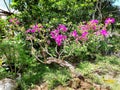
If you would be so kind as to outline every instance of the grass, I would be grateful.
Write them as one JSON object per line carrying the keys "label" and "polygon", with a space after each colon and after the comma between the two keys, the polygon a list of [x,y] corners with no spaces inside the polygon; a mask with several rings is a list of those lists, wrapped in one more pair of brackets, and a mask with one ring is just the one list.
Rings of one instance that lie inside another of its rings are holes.
{"label": "grass", "polygon": [[120,79],[120,66],[119,68],[120,64],[120,58],[119,58],[115,56],[104,56],[104,57],[99,55],[94,63],[92,63],[88,61],[81,62],[76,69],[78,71],[82,72],[86,78],[90,79],[92,82],[103,85],[108,86],[113,90],[119,90],[120,86],[120,81],[119,83]]}
{"label": "grass", "polygon": [[52,88],[58,85],[65,85],[67,80],[71,79],[70,78],[70,75],[68,70],[65,68],[60,67],[57,65],[53,65],[55,64],[49,65],[39,64],[35,66],[34,66],[30,68],[29,68],[28,72],[25,72],[22,77],[22,80],[18,83],[21,85],[21,89],[24,90],[26,90],[32,86],[37,85],[35,84],[39,85],[45,82],[47,83],[49,88]]}
{"label": "grass", "polygon": [[[84,61],[80,62],[76,68],[76,71],[80,72],[88,79],[92,82],[96,83],[101,85],[108,86],[113,90],[119,90],[120,86],[120,58],[119,58],[115,56],[102,56],[98,55],[96,60],[93,62],[88,61]],[[22,79],[18,81],[19,90],[28,90],[28,88],[33,87],[35,85],[39,85],[45,82],[47,83],[49,88],[52,89],[57,86],[60,85],[65,86],[70,79],[71,79],[69,70],[66,68],[61,67],[58,65],[54,64],[48,65],[38,63],[34,63],[36,64],[33,64],[27,68],[26,72],[23,73],[21,78]],[[6,73],[1,70],[3,69],[0,69],[0,72],[3,72],[0,77],[6,76],[11,77],[10,75],[11,75],[10,73]]]}

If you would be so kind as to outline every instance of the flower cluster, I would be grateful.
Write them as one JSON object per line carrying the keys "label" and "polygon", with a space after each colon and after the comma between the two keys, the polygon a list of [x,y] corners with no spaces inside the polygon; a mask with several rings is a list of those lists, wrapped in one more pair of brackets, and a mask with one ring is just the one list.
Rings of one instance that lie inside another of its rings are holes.
{"label": "flower cluster", "polygon": [[76,30],[72,31],[70,35],[74,37],[74,38],[78,37],[78,34]]}
{"label": "flower cluster", "polygon": [[[74,38],[77,42],[80,41],[85,42],[89,40],[90,35],[92,36],[96,35],[94,36],[98,36],[102,37],[100,36],[106,37],[110,34],[109,33],[107,30],[107,26],[110,24],[115,22],[115,19],[113,18],[107,18],[105,21],[104,26],[103,24],[99,24],[99,21],[95,19],[96,20],[91,20],[87,22],[83,21],[85,22],[83,22],[79,25],[77,30],[73,30],[73,31],[69,33],[68,31],[67,33],[68,29],[65,25],[61,24],[59,24],[57,28],[51,31],[50,34],[51,38],[55,40],[56,44],[59,46],[63,45],[62,44],[69,36],[74,37]],[[43,27],[41,24],[37,24],[31,27],[31,28],[26,31],[26,33],[31,33],[40,32]],[[15,18],[14,20],[16,20]],[[11,21],[12,23],[12,20]]]}
{"label": "flower cluster", "polygon": [[80,34],[79,36],[76,30],[75,30],[71,32],[71,36],[72,36],[78,41],[79,40],[84,41],[88,40],[88,35],[92,33],[92,34],[97,35],[95,36],[102,35],[103,37],[107,37],[109,33],[108,33],[107,29],[107,25],[115,22],[115,19],[113,18],[107,18],[105,21],[105,25],[104,26],[102,25],[97,24],[100,22],[97,20],[92,20],[86,23],[86,21],[84,24],[84,22],[79,26],[77,27],[81,30],[80,31],[79,30]]}
{"label": "flower cluster", "polygon": [[64,31],[62,32],[67,32],[68,28],[64,25],[63,24],[59,24],[58,28],[57,26],[58,30]]}
{"label": "flower cluster", "polygon": [[86,31],[82,32],[81,35],[78,35],[77,31],[75,30],[71,32],[70,35],[74,37],[77,41],[79,40],[84,41],[88,40],[87,39],[88,32]]}
{"label": "flower cluster", "polygon": [[13,18],[9,19],[9,22],[15,24],[19,24],[20,23],[18,19],[16,18]]}
{"label": "flower cluster", "polygon": [[101,35],[106,36],[108,35],[108,33],[106,29],[103,29],[100,31]]}
{"label": "flower cluster", "polygon": [[67,36],[60,33],[62,32],[63,33],[67,32],[68,28],[64,25],[63,24],[59,24],[59,25],[56,30],[54,30],[50,32],[51,38],[53,38],[58,46],[60,46],[61,45],[63,41],[67,39]]}
{"label": "flower cluster", "polygon": [[113,18],[107,18],[105,21],[105,25],[107,25],[115,22],[115,19]]}
{"label": "flower cluster", "polygon": [[29,29],[25,32],[27,33],[31,33],[40,32],[40,30],[44,27],[40,24],[35,24],[37,25],[34,25]]}

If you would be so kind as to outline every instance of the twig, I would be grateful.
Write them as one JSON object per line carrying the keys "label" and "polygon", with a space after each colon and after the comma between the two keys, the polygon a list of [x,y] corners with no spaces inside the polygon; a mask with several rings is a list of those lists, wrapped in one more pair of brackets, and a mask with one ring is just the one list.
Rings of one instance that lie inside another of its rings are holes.
{"label": "twig", "polygon": [[[97,7],[98,11],[100,15],[100,19],[102,20],[102,15],[101,10],[101,0],[98,0],[98,2]],[[98,5],[99,4],[100,2],[100,5]],[[99,8],[99,6],[100,6],[100,7]]]}
{"label": "twig", "polygon": [[97,8],[98,2],[97,2],[95,7],[95,11],[92,16],[93,21],[95,18],[95,14],[97,10]]}
{"label": "twig", "polygon": [[56,44],[55,50],[58,55],[59,55],[59,53],[57,49],[57,45]]}
{"label": "twig", "polygon": [[70,51],[68,55],[65,55],[62,59],[62,60],[67,57],[70,56],[70,55],[75,48],[74,46]]}
{"label": "twig", "polygon": [[52,54],[49,53],[47,47],[44,48],[44,49],[46,53],[52,57],[53,57]]}
{"label": "twig", "polygon": [[[39,62],[44,63],[43,61],[38,58],[35,54],[35,53],[32,54]],[[32,49],[35,49],[33,47],[33,43],[31,39],[30,42],[31,40]]]}

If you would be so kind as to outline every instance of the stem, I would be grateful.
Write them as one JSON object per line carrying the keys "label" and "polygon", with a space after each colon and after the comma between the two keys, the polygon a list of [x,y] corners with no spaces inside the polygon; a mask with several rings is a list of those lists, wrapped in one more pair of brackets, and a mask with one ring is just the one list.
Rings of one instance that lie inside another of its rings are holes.
{"label": "stem", "polygon": [[[43,61],[38,58],[35,54],[32,54],[39,62],[44,63]],[[32,47],[33,49],[33,44],[32,40],[30,40],[31,42]]]}
{"label": "stem", "polygon": [[53,57],[52,54],[49,53],[47,47],[44,48],[46,49],[44,49],[48,55],[51,55],[49,56]]}
{"label": "stem", "polygon": [[[98,11],[100,16],[101,21],[102,19],[102,15],[101,8],[101,0],[98,0],[98,1],[97,6]],[[100,5],[98,5],[99,4],[100,2]]]}
{"label": "stem", "polygon": [[68,55],[66,55],[61,59],[64,60],[64,58],[65,58],[71,55],[72,51],[76,48],[74,46],[70,51]]}
{"label": "stem", "polygon": [[56,44],[55,50],[57,54],[58,56],[59,54],[59,53],[57,49],[57,45]]}

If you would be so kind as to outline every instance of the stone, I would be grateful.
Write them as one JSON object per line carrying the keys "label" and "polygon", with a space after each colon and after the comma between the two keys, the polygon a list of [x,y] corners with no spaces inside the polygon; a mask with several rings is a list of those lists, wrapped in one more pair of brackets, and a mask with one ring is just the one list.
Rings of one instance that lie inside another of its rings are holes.
{"label": "stone", "polygon": [[69,86],[72,88],[76,89],[80,87],[81,80],[78,78],[74,78],[69,82]]}
{"label": "stone", "polygon": [[7,78],[0,80],[0,90],[16,90],[17,88],[17,86],[16,81],[8,78]]}

